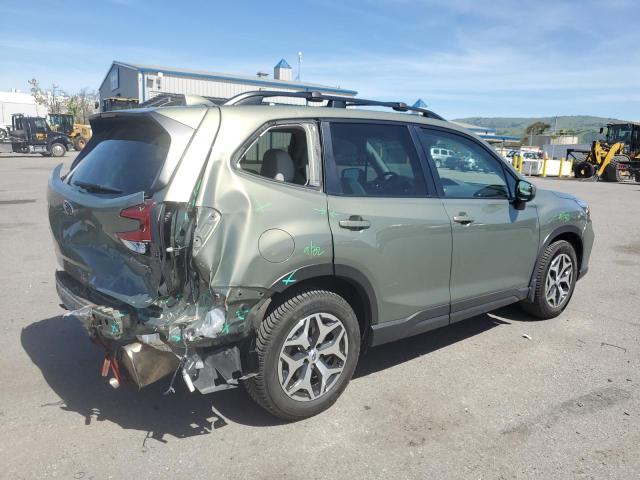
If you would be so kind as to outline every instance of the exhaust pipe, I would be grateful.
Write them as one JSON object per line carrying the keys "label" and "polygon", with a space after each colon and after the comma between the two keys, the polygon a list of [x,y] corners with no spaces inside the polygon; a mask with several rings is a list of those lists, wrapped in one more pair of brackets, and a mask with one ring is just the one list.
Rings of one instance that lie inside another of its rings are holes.
{"label": "exhaust pipe", "polygon": [[130,377],[139,389],[140,389],[172,373],[178,368],[179,362],[178,358],[172,353],[167,351],[162,351],[139,342],[135,342],[120,348],[120,358]]}

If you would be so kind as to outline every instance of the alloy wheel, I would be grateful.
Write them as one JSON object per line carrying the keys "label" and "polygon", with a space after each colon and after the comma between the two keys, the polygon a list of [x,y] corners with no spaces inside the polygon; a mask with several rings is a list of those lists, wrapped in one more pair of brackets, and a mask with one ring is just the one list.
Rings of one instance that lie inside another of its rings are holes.
{"label": "alloy wheel", "polygon": [[558,308],[564,305],[568,299],[572,284],[573,274],[573,263],[571,259],[568,255],[563,253],[555,257],[552,262],[548,271],[545,283],[545,297],[548,304],[554,308]]}
{"label": "alloy wheel", "polygon": [[297,401],[308,401],[315,400],[326,394],[331,388],[335,386],[342,373],[346,363],[348,354],[348,336],[342,321],[335,316],[328,313],[315,313],[300,320],[289,332],[281,349],[278,362],[278,375],[281,387],[288,396]]}

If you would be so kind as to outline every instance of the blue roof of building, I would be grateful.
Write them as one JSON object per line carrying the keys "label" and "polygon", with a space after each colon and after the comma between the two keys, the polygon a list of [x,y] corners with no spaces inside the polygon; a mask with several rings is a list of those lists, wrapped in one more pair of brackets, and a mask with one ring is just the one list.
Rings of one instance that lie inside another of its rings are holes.
{"label": "blue roof of building", "polygon": [[477,135],[484,139],[491,140],[513,141],[518,141],[522,138],[515,136],[502,135],[486,134],[481,134]]}
{"label": "blue roof of building", "polygon": [[[357,95],[358,91],[319,84],[295,81],[289,81],[273,79],[264,79],[253,77],[225,73],[186,69],[156,65],[148,65],[114,61],[103,81],[101,85],[107,80],[109,73],[114,65],[116,65],[147,73],[161,72],[169,74],[214,80],[220,80],[233,81],[253,85],[260,87],[280,87],[289,88],[307,91],[317,90],[327,93],[335,93],[345,95]],[[288,64],[282,59],[278,66],[283,62],[288,66]]]}
{"label": "blue roof of building", "polygon": [[283,58],[282,58],[275,67],[276,68],[287,68],[291,69],[291,68],[287,61]]}
{"label": "blue roof of building", "polygon": [[412,107],[417,108],[427,108],[427,104],[421,99],[419,98],[412,106]]}

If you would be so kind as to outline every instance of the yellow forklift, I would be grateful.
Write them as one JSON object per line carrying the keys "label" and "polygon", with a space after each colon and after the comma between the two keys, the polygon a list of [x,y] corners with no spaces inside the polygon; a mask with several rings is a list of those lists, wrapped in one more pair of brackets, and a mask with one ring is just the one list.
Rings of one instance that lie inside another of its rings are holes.
{"label": "yellow forklift", "polygon": [[[567,150],[567,158],[573,158],[573,170],[575,178],[590,178],[611,182],[619,182],[632,179],[640,183],[640,123],[632,122],[617,122],[608,124],[604,141],[594,141],[589,151],[574,149]],[[604,128],[600,128],[600,133],[604,134]]]}

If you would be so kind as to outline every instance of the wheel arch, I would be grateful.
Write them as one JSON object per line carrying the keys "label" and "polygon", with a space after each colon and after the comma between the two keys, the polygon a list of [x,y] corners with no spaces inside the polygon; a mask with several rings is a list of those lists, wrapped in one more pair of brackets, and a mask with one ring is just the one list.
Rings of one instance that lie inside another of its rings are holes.
{"label": "wheel arch", "polygon": [[539,256],[542,254],[548,245],[560,240],[564,240],[570,243],[575,250],[578,262],[578,271],[581,271],[583,256],[583,247],[582,232],[578,227],[571,225],[560,227],[552,231],[547,237],[544,242]]}
{"label": "wheel arch", "polygon": [[56,143],[59,143],[63,145],[68,152],[69,150],[69,142],[67,138],[62,136],[55,136],[51,138],[50,138],[48,142],[48,148],[51,149],[52,145]]}
{"label": "wheel arch", "polygon": [[575,250],[578,263],[577,268],[578,272],[582,272],[583,250],[583,245],[582,232],[577,226],[571,225],[564,225],[553,230],[547,235],[540,248],[532,271],[529,287],[529,300],[532,300],[533,294],[535,291],[535,277],[538,264],[547,247],[553,243],[560,240],[564,240],[570,243]]}
{"label": "wheel arch", "polygon": [[[264,318],[279,304],[281,300],[292,291],[311,288],[319,288],[330,291],[342,296],[353,308],[359,323],[362,339],[362,349],[367,345],[371,325],[376,324],[378,320],[377,301],[373,288],[366,276],[354,268],[344,265],[333,264],[304,267],[281,277],[271,288],[275,292],[271,299],[270,305],[265,313]],[[286,284],[286,279],[291,277],[292,273],[296,281],[292,283]]]}

